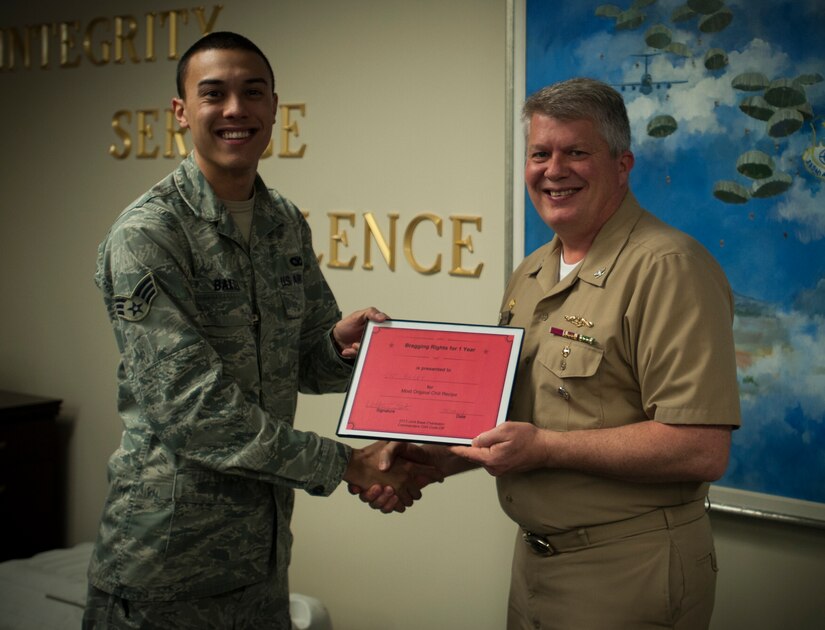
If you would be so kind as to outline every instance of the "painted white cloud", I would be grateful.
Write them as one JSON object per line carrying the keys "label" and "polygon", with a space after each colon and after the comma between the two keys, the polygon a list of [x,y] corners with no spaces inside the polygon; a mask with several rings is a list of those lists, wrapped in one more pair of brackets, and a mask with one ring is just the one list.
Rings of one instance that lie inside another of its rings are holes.
{"label": "painted white cloud", "polygon": [[[778,46],[757,37],[739,49],[727,51],[728,63],[722,72],[709,72],[704,65],[704,53],[714,45],[714,37],[700,34],[697,28],[678,27],[664,19],[664,24],[672,31],[673,41],[686,44],[693,54],[689,59],[670,54],[659,54],[649,59],[649,70],[654,81],[677,80],[689,83],[673,85],[669,90],[659,89],[648,95],[625,91],[636,151],[659,141],[647,135],[647,123],[654,114],[667,114],[673,116],[679,127],[679,133],[667,138],[673,151],[686,147],[701,135],[722,133],[754,142],[766,137],[765,123],[751,118],[738,110],[738,104],[749,94],[732,88],[731,80],[743,72],[759,71],[771,79],[796,76],[807,69],[791,67],[790,57]],[[644,71],[644,60],[639,55],[648,50],[643,39],[645,30],[657,21],[653,20],[633,31],[600,32],[580,43],[575,52],[582,75],[609,78],[617,83],[639,82]],[[659,2],[662,15],[669,16],[680,1]],[[735,10],[748,11],[744,3]],[[814,4],[809,4],[809,11],[816,11]]]}
{"label": "painted white cloud", "polygon": [[[755,39],[741,50],[728,52],[728,64],[722,73],[709,73],[704,66],[704,50],[697,50],[693,58],[674,63],[670,56],[657,56],[651,68],[654,79],[658,76],[685,79],[690,83],[672,87],[665,100],[656,95],[635,97],[656,101],[660,106],[660,111],[675,117],[681,133],[674,136],[670,142],[676,142],[682,149],[699,136],[725,134],[734,138],[744,138],[750,135],[749,142],[755,142],[766,136],[764,122],[750,118],[738,109],[739,104],[748,94],[734,89],[731,82],[733,78],[742,73],[757,70],[761,71],[770,79],[781,76],[788,70],[789,59],[786,54],[763,40]],[[634,130],[642,131],[645,135],[636,135],[638,146],[656,141],[646,135],[646,121],[633,118]]]}
{"label": "painted white cloud", "polygon": [[774,314],[783,333],[782,339],[777,339],[767,348],[761,348],[761,352],[754,353],[751,365],[739,371],[742,382],[740,391],[744,416],[752,423],[775,423],[787,417],[789,411],[800,408],[805,418],[812,422],[822,422],[825,415],[825,322],[822,317],[812,317],[798,311]]}
{"label": "painted white cloud", "polygon": [[802,179],[796,178],[792,186],[776,206],[776,214],[781,220],[795,222],[799,224],[794,233],[803,244],[822,239],[825,235],[825,213],[823,209],[825,205],[822,198],[821,189],[819,194]]}
{"label": "painted white cloud", "polygon": [[[657,54],[649,58],[649,70],[654,81],[688,81],[647,95],[628,90],[624,92],[631,125],[634,151],[640,156],[653,151],[656,158],[671,162],[678,153],[692,150],[705,136],[722,137],[740,147],[742,152],[758,148],[772,154],[777,170],[796,176],[800,168],[800,156],[810,142],[810,133],[799,132],[783,138],[771,138],[767,133],[766,123],[748,116],[738,108],[744,98],[757,94],[733,89],[732,78],[746,72],[760,72],[770,80],[793,77],[822,70],[821,61],[818,57],[793,61],[781,45],[757,37],[735,50],[727,50],[728,64],[722,71],[708,71],[704,65],[704,53],[724,39],[724,31],[718,36],[699,33],[695,21],[674,25],[668,18],[684,0],[661,0],[648,11],[649,19],[642,27],[632,31],[602,31],[582,41],[574,51],[582,74],[601,78],[617,84],[639,82],[644,71],[644,60],[639,54],[650,50],[644,43],[644,32],[659,21],[671,30],[673,41],[686,44],[693,54],[689,59],[670,54]],[[797,187],[795,196],[791,191],[776,219],[800,222],[799,236],[806,241],[823,238],[822,220],[812,209],[816,202],[816,193]],[[678,131],[665,139],[650,137],[647,132],[647,124],[655,115],[671,115],[678,125]],[[818,0],[803,0],[793,9],[815,17],[823,12]],[[825,87],[823,83],[806,87],[810,101],[819,103]],[[735,14],[745,15],[750,8],[748,0],[727,3]],[[751,182],[738,174],[732,165],[729,174],[720,174],[721,178],[734,179],[749,188]]]}

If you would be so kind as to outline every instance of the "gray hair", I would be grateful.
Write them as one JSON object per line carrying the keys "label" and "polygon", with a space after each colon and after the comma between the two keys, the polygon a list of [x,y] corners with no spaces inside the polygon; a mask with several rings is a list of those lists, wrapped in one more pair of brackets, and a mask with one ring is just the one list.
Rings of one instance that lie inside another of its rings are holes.
{"label": "gray hair", "polygon": [[619,93],[607,84],[597,80],[586,78],[574,78],[546,86],[533,94],[526,100],[522,109],[522,119],[525,124],[525,130],[528,134],[531,117],[536,114],[567,121],[572,121],[586,119],[594,122],[606,142],[613,158],[630,149],[631,137],[629,121],[624,101]]}

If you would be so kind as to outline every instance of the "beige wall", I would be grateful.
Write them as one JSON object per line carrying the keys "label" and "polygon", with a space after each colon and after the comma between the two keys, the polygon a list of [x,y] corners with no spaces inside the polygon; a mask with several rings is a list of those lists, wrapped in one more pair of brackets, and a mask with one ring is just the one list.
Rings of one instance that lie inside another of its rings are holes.
{"label": "beige wall", "polygon": [[[274,64],[282,102],[307,104],[293,147],[308,144],[302,159],[269,158],[260,166],[264,179],[307,210],[328,279],[344,311],[375,303],[396,317],[494,323],[505,273],[506,132],[505,93],[506,9],[505,0],[225,0],[214,28],[242,31],[260,44]],[[172,95],[174,62],[166,59],[169,30],[155,21],[157,61],[94,66],[76,49],[68,57],[82,60],[77,68],[60,68],[54,45],[49,69],[39,69],[39,47],[33,50],[32,70],[0,71],[0,109],[5,124],[0,175],[0,267],[5,275],[0,320],[0,388],[60,397],[74,429],[70,446],[68,543],[93,538],[105,490],[105,461],[120,437],[114,397],[115,345],[92,279],[96,246],[120,209],[175,166],[175,159],[130,157],[118,161],[106,153],[110,144],[122,145],[109,124],[116,110],[132,110],[132,135],[138,109],[165,109]],[[341,488],[327,500],[298,494],[295,525],[292,589],[320,597],[331,610],[337,630],[449,628],[496,629],[503,625],[513,528],[499,511],[491,478],[478,471],[425,491],[425,500],[404,515],[384,516],[367,510]],[[783,627],[810,627],[823,610],[820,595],[825,576],[825,542],[821,531],[715,516],[722,569],[715,628],[773,628],[775,619],[793,619]],[[182,8],[162,1],[111,0],[70,3],[47,0],[37,3],[4,3],[0,8],[0,28],[78,20],[83,30],[94,18],[137,17],[136,53],[145,55],[145,13]],[[396,271],[390,271],[373,244],[373,271],[364,271],[363,217],[371,211],[386,234],[391,212],[400,214]],[[452,215],[482,216],[482,230],[464,229],[473,238],[473,252],[463,250],[464,267],[485,263],[480,278],[450,276]],[[410,267],[402,252],[403,230],[420,213],[433,213],[445,221],[441,238],[425,225],[416,232],[415,254],[427,266],[441,253],[442,271],[424,276]],[[332,436],[342,396],[301,399],[298,426]],[[340,248],[341,261],[357,256],[354,270],[329,269],[330,227],[327,212],[355,213],[356,226],[347,226],[349,246]],[[181,51],[198,36],[198,22],[190,7],[177,41]],[[147,147],[163,146],[163,123],[152,120],[154,135]]]}

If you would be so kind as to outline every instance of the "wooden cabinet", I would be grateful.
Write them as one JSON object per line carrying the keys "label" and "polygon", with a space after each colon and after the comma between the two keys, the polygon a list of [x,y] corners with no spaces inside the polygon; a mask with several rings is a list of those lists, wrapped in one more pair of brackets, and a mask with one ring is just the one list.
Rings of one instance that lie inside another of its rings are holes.
{"label": "wooden cabinet", "polygon": [[66,426],[57,421],[61,400],[4,391],[0,391],[0,521],[2,528],[0,539],[0,560],[27,557],[41,551],[63,546],[65,525],[66,450],[67,438]]}

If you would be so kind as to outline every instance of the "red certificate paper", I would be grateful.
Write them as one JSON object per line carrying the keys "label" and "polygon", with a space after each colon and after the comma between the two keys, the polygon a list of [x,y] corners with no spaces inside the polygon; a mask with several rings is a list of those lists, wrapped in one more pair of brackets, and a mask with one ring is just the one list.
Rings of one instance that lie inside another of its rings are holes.
{"label": "red certificate paper", "polygon": [[505,421],[524,330],[517,328],[392,320],[379,324],[368,322],[337,431],[338,436],[462,444],[470,444],[475,436]]}

